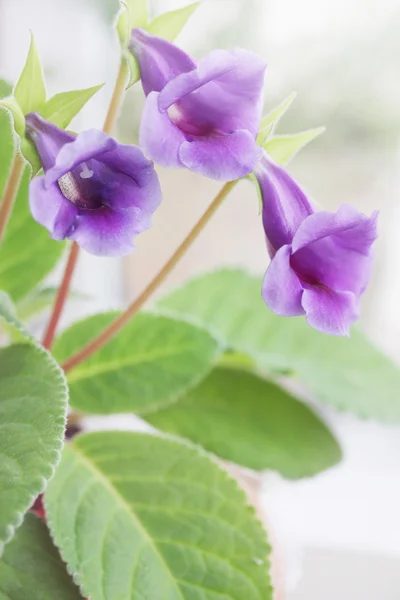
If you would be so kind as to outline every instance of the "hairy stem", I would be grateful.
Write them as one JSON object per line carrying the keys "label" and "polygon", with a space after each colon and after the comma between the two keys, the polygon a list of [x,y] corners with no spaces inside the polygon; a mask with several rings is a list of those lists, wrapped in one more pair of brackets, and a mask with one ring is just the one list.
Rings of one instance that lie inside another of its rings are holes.
{"label": "hairy stem", "polygon": [[[57,294],[50,319],[43,338],[43,346],[49,350],[52,346],[55,338],[56,330],[64,308],[68,295],[74,271],[78,260],[79,252],[79,247],[74,241],[66,265],[62,281]],[[107,133],[111,133],[117,119],[125,90],[128,74],[127,68],[124,61],[121,62],[113,92],[103,127],[103,131]]]}
{"label": "hairy stem", "polygon": [[21,154],[17,152],[14,157],[11,168],[0,205],[0,242],[2,241],[6,228],[8,222],[11,215],[14,203],[25,166],[25,162]]}
{"label": "hairy stem", "polygon": [[139,311],[145,303],[164,281],[179,261],[185,254],[190,247],[210,220],[225,198],[238,181],[234,181],[225,184],[196,224],[181,244],[163,267],[136,300],[123,312],[105,329],[95,338],[75,354],[68,359],[61,367],[67,372],[88,358],[102,347],[120,331]]}

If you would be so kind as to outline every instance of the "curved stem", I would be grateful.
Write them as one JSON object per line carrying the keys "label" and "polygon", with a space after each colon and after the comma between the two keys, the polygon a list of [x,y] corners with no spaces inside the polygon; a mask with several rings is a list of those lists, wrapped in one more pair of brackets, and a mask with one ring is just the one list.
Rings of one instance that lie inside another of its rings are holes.
{"label": "curved stem", "polygon": [[104,123],[103,130],[107,133],[111,133],[117,119],[126,87],[128,76],[128,68],[124,60],[122,58],[120,65],[115,84],[113,93]]}
{"label": "curved stem", "polygon": [[25,166],[25,162],[21,154],[17,152],[14,157],[11,167],[0,205],[0,242],[1,242],[5,232],[7,224],[11,215],[14,203]]}
{"label": "curved stem", "polygon": [[88,358],[102,347],[120,331],[139,311],[152,294],[156,291],[196,239],[201,232],[210,220],[225,198],[238,181],[234,181],[225,184],[202,216],[181,244],[163,267],[136,300],[123,312],[105,329],[95,338],[75,354],[68,359],[61,367],[67,372]]}
{"label": "curved stem", "polygon": [[[73,275],[77,262],[80,249],[74,241],[68,258],[63,277],[53,308],[51,316],[43,340],[43,344],[45,348],[50,349],[53,343],[58,323],[63,311],[68,295]],[[103,126],[103,130],[107,133],[111,133],[117,119],[122,100],[126,87],[128,72],[125,62],[122,59],[119,69],[113,92],[105,120]]]}
{"label": "curved stem", "polygon": [[57,326],[67,299],[72,278],[79,254],[79,246],[74,242],[72,245],[64,273],[62,281],[57,294],[50,320],[44,335],[42,345],[47,349],[51,348],[55,335]]}

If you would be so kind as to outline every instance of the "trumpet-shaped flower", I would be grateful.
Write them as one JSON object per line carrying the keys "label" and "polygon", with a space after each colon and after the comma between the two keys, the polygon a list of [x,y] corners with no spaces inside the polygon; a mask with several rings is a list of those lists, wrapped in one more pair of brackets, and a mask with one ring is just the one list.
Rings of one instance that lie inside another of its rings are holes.
{"label": "trumpet-shaped flower", "polygon": [[369,282],[372,260],[371,247],[377,236],[377,211],[370,218],[362,214],[349,205],[343,205],[334,213],[315,209],[310,200],[286,171],[274,163],[265,153],[255,172],[261,192],[263,207],[262,213],[264,228],[271,260],[263,282],[262,295],[265,302],[272,311],[281,316],[292,316],[305,315],[310,326],[322,332],[333,335],[348,335],[350,326],[359,316],[360,297]]}
{"label": "trumpet-shaped flower", "polygon": [[139,29],[133,29],[129,48],[139,61],[143,89],[147,97],[142,118],[140,137],[142,148],[154,160],[165,167],[184,167],[214,179],[229,181],[245,176],[252,172],[262,155],[256,141],[262,111],[264,74],[266,66],[263,60],[251,52],[241,49],[229,51],[217,50],[211,52],[197,62],[173,44]]}
{"label": "trumpet-shaped flower", "polygon": [[52,237],[57,240],[68,238],[75,241],[89,253],[105,256],[117,256],[126,254],[133,250],[134,237],[151,226],[151,216],[161,202],[161,193],[159,183],[152,162],[146,159],[139,148],[119,144],[104,132],[96,130],[86,131],[76,136],[62,130],[45,120],[35,112],[26,116],[27,134],[35,145],[39,154],[45,174],[34,178],[30,187],[30,206],[33,217],[50,231]]}

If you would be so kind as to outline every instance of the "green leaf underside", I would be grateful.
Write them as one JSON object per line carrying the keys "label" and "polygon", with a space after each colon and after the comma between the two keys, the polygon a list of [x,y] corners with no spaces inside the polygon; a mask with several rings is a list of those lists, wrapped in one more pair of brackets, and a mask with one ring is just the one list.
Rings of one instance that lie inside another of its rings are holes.
{"label": "green leaf underside", "polygon": [[154,19],[147,28],[150,33],[172,42],[178,36],[190,17],[199,6],[200,2],[196,2],[182,8],[162,14]]}
{"label": "green leaf underside", "polygon": [[309,408],[286,393],[272,383],[247,372],[218,368],[199,386],[178,402],[149,416],[146,420],[161,430],[187,438],[222,458],[255,470],[273,469],[292,479],[313,475],[337,463],[341,457],[340,448],[329,430]]}
{"label": "green leaf underside", "polygon": [[271,110],[261,121],[260,126],[260,133],[258,134],[257,141],[261,146],[270,134],[271,134],[276,127],[280,120],[284,115],[296,97],[296,92],[292,92],[283,102],[276,107]]}
{"label": "green leaf underside", "polygon": [[15,302],[25,297],[54,268],[60,258],[65,247],[65,243],[57,241],[51,239],[47,230],[36,222],[31,215],[29,207],[28,198],[30,175],[30,168],[26,166],[16,199],[12,215],[8,224],[4,238],[0,247],[0,289],[6,289]]}
{"label": "green leaf underside", "polygon": [[[174,319],[149,313],[142,313],[134,318],[120,333],[103,348],[86,361],[72,370],[68,378],[72,406],[82,412],[94,414],[108,414],[118,412],[134,412],[138,414],[145,414],[175,400],[179,396],[206,376],[220,355],[220,347],[216,340],[206,331],[194,325]],[[54,354],[61,363],[107,326],[118,313],[106,313],[88,318],[75,324],[61,335],[54,347]]]}
{"label": "green leaf underside", "polygon": [[197,278],[161,301],[160,306],[168,309],[168,313],[180,315],[194,320],[224,340],[227,347],[249,354],[264,371],[271,372],[293,372],[315,395],[319,400],[330,403],[337,408],[354,412],[359,416],[375,418],[384,421],[400,421],[400,402],[398,392],[400,385],[400,372],[393,363],[372,345],[358,330],[353,327],[350,338],[333,337],[319,333],[308,326],[304,318],[284,318],[276,316],[266,307],[261,298],[261,280],[242,271],[226,269]]}
{"label": "green leaf underside", "polygon": [[303,148],[325,131],[325,127],[321,127],[302,132],[296,134],[275,136],[267,140],[263,146],[267,153],[280,165],[284,166]]}
{"label": "green leaf underside", "polygon": [[55,125],[64,130],[90,99],[102,88],[104,84],[100,84],[86,89],[69,91],[57,94],[47,101],[40,112],[42,116]]}
{"label": "green leaf underside", "polygon": [[126,432],[102,432],[77,436],[72,445],[66,447],[61,463],[46,492],[46,512],[53,537],[77,582],[92,600],[243,600],[270,600],[271,596],[268,573],[268,547],[265,534],[236,483],[207,456],[189,445],[173,440],[142,434]]}
{"label": "green leaf underside", "polygon": [[31,512],[25,516],[24,522],[17,532],[14,538],[6,547],[0,561],[0,600],[78,600],[82,598],[78,589],[73,582],[50,537],[49,532],[44,522],[36,517]]}
{"label": "green leaf underside", "polygon": [[34,111],[40,111],[46,100],[46,93],[41,64],[37,49],[33,35],[31,35],[31,42],[26,62],[20,77],[15,87],[14,95],[19,104],[24,115]]}
{"label": "green leaf underside", "polygon": [[[63,440],[68,395],[63,374],[49,353],[34,344],[33,339],[26,334],[26,342],[0,349],[0,479],[0,548],[13,537],[14,531],[21,523],[23,515],[36,497],[44,488],[59,461]],[[18,323],[11,303],[7,295],[0,292],[0,316],[17,329],[24,334],[24,330]]]}

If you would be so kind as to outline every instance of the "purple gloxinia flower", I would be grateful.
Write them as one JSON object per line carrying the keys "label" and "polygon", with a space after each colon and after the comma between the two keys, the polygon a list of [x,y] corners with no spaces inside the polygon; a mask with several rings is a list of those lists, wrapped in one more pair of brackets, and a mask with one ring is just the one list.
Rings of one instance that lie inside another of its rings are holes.
{"label": "purple gloxinia flower", "polygon": [[161,202],[160,186],[152,162],[146,159],[139,148],[119,144],[104,132],[97,130],[86,131],[76,136],[62,130],[45,120],[35,112],[26,116],[27,134],[37,148],[45,174],[32,180],[30,188],[30,206],[33,217],[51,232],[51,237],[57,240],[68,238],[75,241],[89,253],[102,256],[119,256],[132,252],[134,237],[151,226],[151,216]]}
{"label": "purple gloxinia flower", "polygon": [[133,29],[129,48],[139,61],[143,89],[147,97],[142,117],[140,139],[143,150],[154,160],[165,167],[185,167],[209,177],[225,181],[229,181],[245,176],[253,171],[262,154],[256,140],[262,111],[264,74],[266,66],[262,59],[251,52],[241,49],[212,51],[196,63],[186,54],[174,45],[141,29]]}
{"label": "purple gloxinia flower", "polygon": [[336,213],[316,210],[295,181],[265,154],[255,172],[261,191],[263,206],[263,223],[271,260],[263,282],[262,295],[265,302],[270,309],[280,316],[292,316],[305,315],[309,325],[322,332],[333,335],[348,335],[350,326],[359,316],[360,297],[369,282],[372,261],[371,248],[377,236],[377,211],[369,218],[348,205],[342,205]]}

